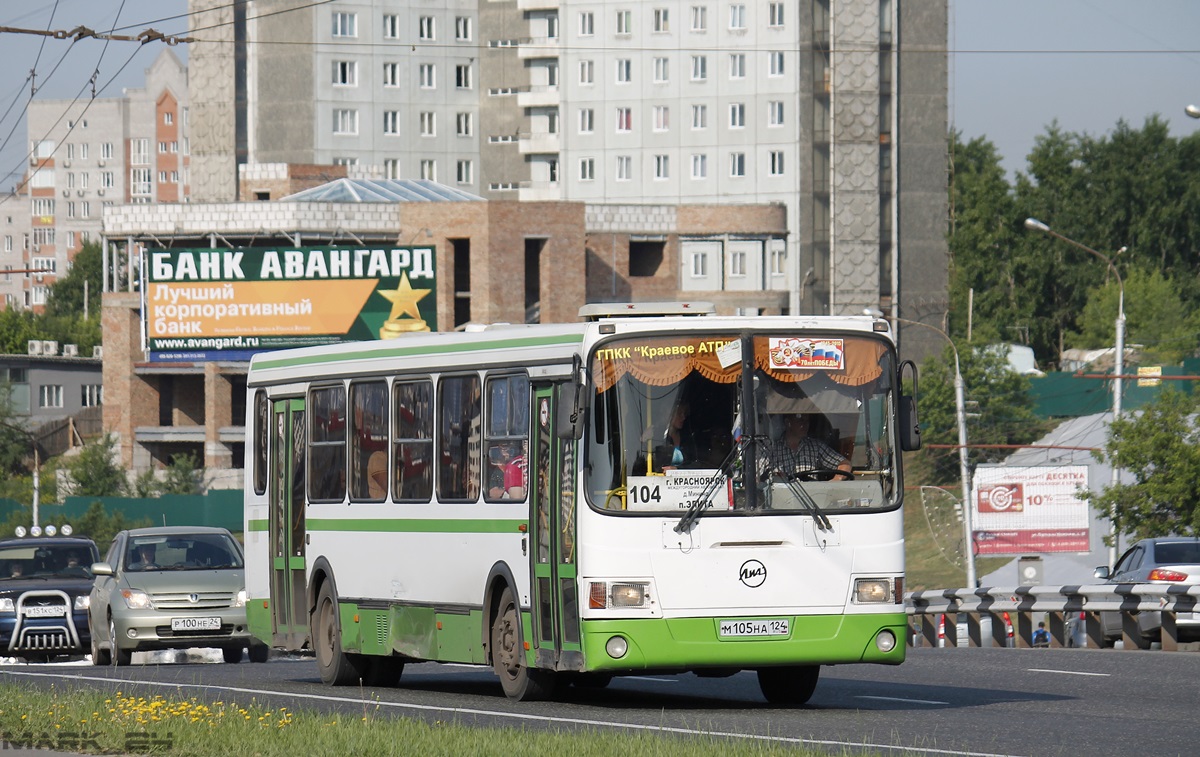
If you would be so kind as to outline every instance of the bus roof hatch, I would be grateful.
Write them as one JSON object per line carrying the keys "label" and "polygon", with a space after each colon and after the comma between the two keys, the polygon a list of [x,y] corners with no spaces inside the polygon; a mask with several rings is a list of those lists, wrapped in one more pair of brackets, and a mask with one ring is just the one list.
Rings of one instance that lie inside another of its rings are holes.
{"label": "bus roof hatch", "polygon": [[615,302],[613,303],[593,303],[582,306],[579,311],[579,317],[587,321],[596,321],[604,318],[625,317],[665,316],[677,315],[690,316],[715,315],[715,306],[710,302],[641,302],[623,303]]}

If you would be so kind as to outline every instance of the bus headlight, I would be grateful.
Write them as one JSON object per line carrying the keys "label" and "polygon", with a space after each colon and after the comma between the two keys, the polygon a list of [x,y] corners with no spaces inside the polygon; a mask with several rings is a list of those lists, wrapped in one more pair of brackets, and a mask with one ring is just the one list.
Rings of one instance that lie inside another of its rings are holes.
{"label": "bus headlight", "polygon": [[628,652],[628,643],[626,639],[620,636],[612,636],[606,643],[605,648],[610,657],[614,659],[620,659]]}
{"label": "bus headlight", "polygon": [[854,602],[860,604],[872,604],[887,603],[892,600],[892,579],[876,578],[855,579],[854,590]]}
{"label": "bus headlight", "polygon": [[589,583],[589,608],[594,609],[646,607],[651,601],[648,582],[616,582],[594,581]]}
{"label": "bus headlight", "polygon": [[875,641],[878,651],[885,653],[889,652],[896,647],[896,636],[889,630],[882,630],[876,637]]}

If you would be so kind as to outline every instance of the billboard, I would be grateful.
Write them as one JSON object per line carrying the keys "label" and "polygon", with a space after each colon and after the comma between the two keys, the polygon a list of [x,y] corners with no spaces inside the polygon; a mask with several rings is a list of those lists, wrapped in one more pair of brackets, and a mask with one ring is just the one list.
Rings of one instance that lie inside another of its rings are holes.
{"label": "billboard", "polygon": [[392,338],[411,332],[436,330],[436,303],[435,250],[431,247],[302,247],[298,248],[213,248],[147,251],[143,258],[141,277],[143,335],[151,360],[183,361],[242,360],[259,351],[342,342]]}
{"label": "billboard", "polygon": [[973,485],[972,508],[973,540],[976,555],[993,555],[1089,551],[1089,504],[1079,496],[1088,486],[1088,466],[1082,465],[1011,467],[981,465],[976,468]]}

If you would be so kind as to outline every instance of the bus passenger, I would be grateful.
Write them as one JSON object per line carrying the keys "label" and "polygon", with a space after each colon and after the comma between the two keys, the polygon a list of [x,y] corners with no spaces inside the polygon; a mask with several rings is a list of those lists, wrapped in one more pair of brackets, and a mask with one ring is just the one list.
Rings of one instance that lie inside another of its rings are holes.
{"label": "bus passenger", "polygon": [[506,498],[516,500],[522,500],[526,497],[527,474],[527,458],[523,448],[518,448],[515,442],[511,447],[510,452],[515,453],[505,467],[503,484]]}

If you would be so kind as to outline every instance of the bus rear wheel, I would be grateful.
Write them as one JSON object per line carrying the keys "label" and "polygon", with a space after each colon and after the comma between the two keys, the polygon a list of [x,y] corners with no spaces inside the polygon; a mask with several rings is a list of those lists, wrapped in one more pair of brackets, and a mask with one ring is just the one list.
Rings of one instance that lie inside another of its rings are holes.
{"label": "bus rear wheel", "polygon": [[345,653],[341,645],[338,618],[338,606],[330,581],[325,581],[321,587],[312,617],[312,635],[316,658],[322,681],[328,685],[338,686],[356,684],[363,676],[363,666],[360,656]]}
{"label": "bus rear wheel", "polygon": [[776,667],[759,669],[757,673],[761,691],[769,703],[779,705],[803,705],[811,698],[819,678],[820,665],[804,666]]}
{"label": "bus rear wheel", "polygon": [[501,595],[498,610],[491,629],[491,656],[494,669],[501,682],[504,692],[509,698],[521,701],[529,701],[547,698],[553,693],[553,672],[530,669],[525,663],[525,652],[520,636],[520,617],[511,588],[506,588]]}

